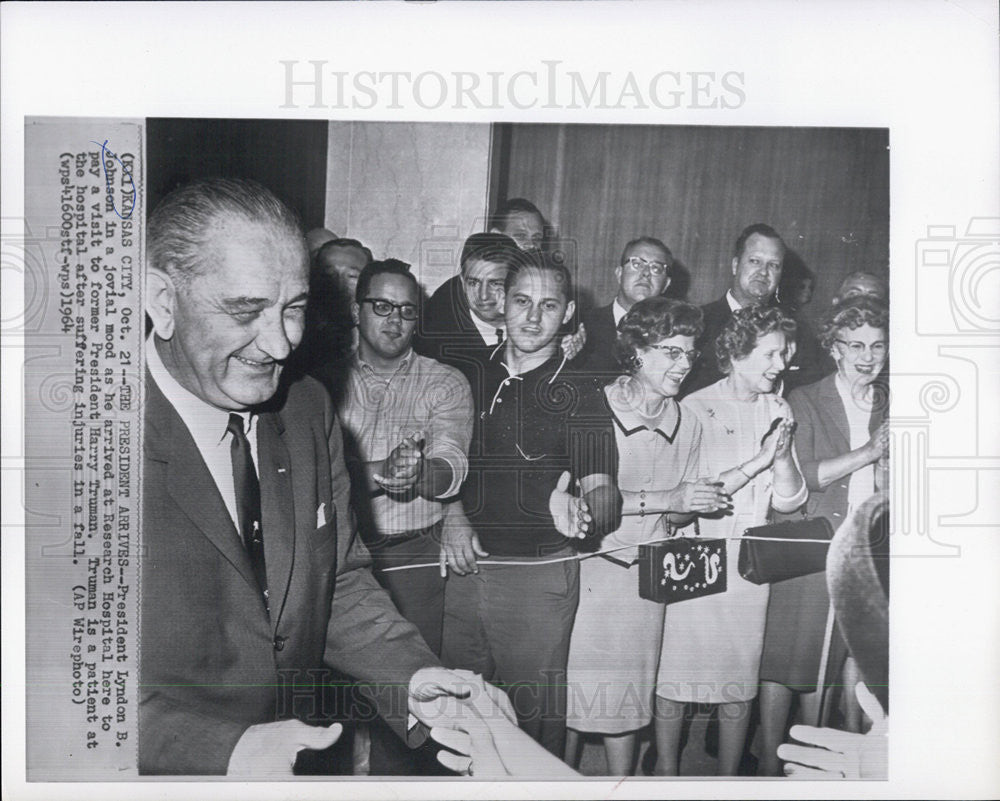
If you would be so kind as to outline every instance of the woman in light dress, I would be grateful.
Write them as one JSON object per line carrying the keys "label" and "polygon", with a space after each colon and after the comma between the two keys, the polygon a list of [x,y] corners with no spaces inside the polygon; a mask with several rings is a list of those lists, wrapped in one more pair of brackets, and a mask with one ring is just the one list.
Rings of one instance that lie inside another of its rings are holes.
{"label": "woman in light dress", "polygon": [[696,416],[702,425],[701,473],[720,481],[734,503],[730,511],[702,517],[700,525],[702,537],[727,539],[727,591],[672,605],[667,609],[656,690],[657,775],[677,775],[685,703],[720,704],[718,775],[735,775],[744,746],[751,704],[758,691],[758,678],[769,586],[749,584],[738,573],[739,538],[746,528],[766,523],[771,509],[789,513],[805,503],[808,493],[792,447],[794,424],[789,406],[774,392],[793,352],[796,323],[776,308],[752,307],[736,310],[715,342],[716,352],[726,378],[687,397],[680,406]]}
{"label": "woman in light dress", "polygon": [[687,522],[694,512],[709,513],[729,507],[729,498],[718,486],[697,477],[703,474],[700,463],[701,426],[674,398],[697,357],[693,344],[702,330],[702,314],[696,306],[662,297],[652,297],[635,304],[620,322],[616,348],[624,373],[603,390],[614,425],[619,464],[617,477],[623,505],[622,525],[600,542],[600,550],[628,547],[582,561],[580,599],[571,639],[568,667],[567,763],[576,763],[580,731],[603,734],[609,776],[632,774],[637,731],[652,720],[653,690],[663,628],[664,605],[638,597],[638,544],[668,536],[670,522]]}

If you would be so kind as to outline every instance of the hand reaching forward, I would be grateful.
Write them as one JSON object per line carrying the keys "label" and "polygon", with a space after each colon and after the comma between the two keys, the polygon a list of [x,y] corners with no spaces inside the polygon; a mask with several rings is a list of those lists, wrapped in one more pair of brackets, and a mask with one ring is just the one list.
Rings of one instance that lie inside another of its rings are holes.
{"label": "hand reaching forward", "polygon": [[811,779],[823,778],[884,779],[888,774],[888,720],[877,699],[861,681],[855,687],[857,700],[865,713],[873,722],[868,734],[864,734],[800,725],[793,726],[790,731],[790,737],[808,745],[782,744],[777,750],[778,757],[786,762],[785,772],[789,777]]}
{"label": "hand reaching forward", "polygon": [[583,498],[576,497],[569,493],[570,474],[564,470],[549,498],[549,508],[555,527],[559,533],[568,538],[584,538],[589,530],[592,520],[587,503]]}
{"label": "hand reaching forward", "polygon": [[237,742],[228,764],[226,775],[249,778],[275,778],[291,776],[298,752],[304,749],[322,750],[334,744],[342,732],[342,726],[338,722],[326,727],[308,725],[298,720],[290,719],[271,723],[254,725],[248,728]]}
{"label": "hand reaching forward", "polygon": [[384,475],[376,473],[372,477],[379,485],[388,491],[402,491],[410,488],[417,482],[421,474],[424,460],[423,447],[424,435],[420,432],[414,432],[400,443],[385,460]]}
{"label": "hand reaching forward", "polygon": [[429,728],[439,727],[454,728],[466,715],[464,708],[471,704],[476,705],[483,716],[494,715],[516,723],[516,716],[507,696],[503,691],[483,681],[482,677],[466,670],[451,670],[441,667],[426,667],[415,672],[409,683],[409,711],[422,723]]}
{"label": "hand reaching forward", "polygon": [[455,772],[481,780],[493,780],[509,778],[534,778],[538,779],[579,778],[579,774],[536,742],[513,722],[484,708],[481,703],[465,705],[463,716],[455,728],[435,728],[431,730],[431,737],[450,750],[438,752],[438,761]]}

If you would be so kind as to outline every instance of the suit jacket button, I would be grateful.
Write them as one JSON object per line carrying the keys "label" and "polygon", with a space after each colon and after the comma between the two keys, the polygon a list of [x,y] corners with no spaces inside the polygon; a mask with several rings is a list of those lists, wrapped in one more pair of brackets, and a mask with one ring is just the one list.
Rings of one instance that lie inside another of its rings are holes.
{"label": "suit jacket button", "polygon": [[276,651],[282,651],[285,644],[286,638],[281,636],[276,636],[273,643],[273,646]]}

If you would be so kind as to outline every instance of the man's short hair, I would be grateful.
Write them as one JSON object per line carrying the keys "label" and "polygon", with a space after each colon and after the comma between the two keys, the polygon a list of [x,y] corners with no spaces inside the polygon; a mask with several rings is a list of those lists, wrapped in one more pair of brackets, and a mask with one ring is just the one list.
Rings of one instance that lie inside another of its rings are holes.
{"label": "man's short hair", "polygon": [[472,235],[465,241],[460,258],[461,274],[465,274],[467,264],[471,261],[486,261],[505,265],[508,270],[515,269],[524,259],[523,253],[518,247],[514,240],[504,234],[494,233],[478,233]]}
{"label": "man's short hair", "polygon": [[783,253],[787,251],[787,247],[782,238],[775,229],[769,225],[762,223],[755,223],[746,227],[741,233],[735,242],[734,251],[734,257],[738,259],[742,256],[747,242],[750,237],[756,234],[766,238],[778,240],[781,244]]}
{"label": "man's short hair", "polygon": [[510,219],[513,215],[521,213],[530,213],[538,216],[544,230],[547,225],[547,221],[538,208],[529,200],[522,198],[512,198],[499,205],[491,216],[488,225],[489,229],[505,230]]}
{"label": "man's short hair", "polygon": [[313,258],[313,267],[318,269],[321,265],[321,259],[323,254],[334,248],[353,248],[358,250],[365,256],[366,264],[373,261],[373,254],[371,250],[356,239],[348,238],[336,238],[325,243],[317,250]]}
{"label": "man's short hair", "polygon": [[255,181],[243,179],[210,178],[198,180],[174,190],[158,203],[147,222],[147,253],[150,267],[161,270],[183,286],[193,278],[206,272],[206,258],[211,252],[210,244],[218,221],[227,218],[241,220],[256,225],[266,224],[301,241],[304,254],[306,246],[298,216],[268,189]]}
{"label": "man's short hair", "polygon": [[564,260],[554,259],[546,254],[523,254],[514,267],[509,270],[505,282],[505,292],[509,293],[520,273],[526,270],[544,271],[554,273],[557,277],[557,281],[563,289],[564,299],[567,303],[574,299],[572,275]]}
{"label": "man's short hair", "polygon": [[646,245],[658,248],[666,253],[668,260],[668,265],[673,259],[673,255],[671,251],[662,241],[657,238],[648,236],[643,236],[629,241],[624,247],[620,259],[620,266],[624,266],[631,249],[640,245]]}
{"label": "man's short hair", "polygon": [[379,275],[401,275],[411,282],[415,290],[418,307],[421,295],[420,285],[410,269],[410,265],[398,259],[391,258],[386,260],[371,261],[363,268],[359,275],[356,287],[355,300],[359,302],[367,297],[370,286],[374,278]]}

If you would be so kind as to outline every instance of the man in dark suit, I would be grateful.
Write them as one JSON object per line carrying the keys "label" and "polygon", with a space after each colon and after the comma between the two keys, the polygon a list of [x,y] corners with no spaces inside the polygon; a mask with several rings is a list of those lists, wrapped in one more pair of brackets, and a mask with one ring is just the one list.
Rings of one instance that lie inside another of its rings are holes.
{"label": "man in dark suit", "polygon": [[615,299],[608,305],[587,310],[581,315],[587,339],[580,357],[584,370],[598,374],[612,376],[621,372],[614,356],[614,345],[617,335],[617,325],[629,309],[637,302],[663,293],[670,284],[670,268],[673,262],[672,252],[661,240],[651,237],[640,237],[627,243],[623,249],[619,263],[615,268],[618,289]]}
{"label": "man in dark suit", "polygon": [[429,706],[435,697],[469,695],[468,681],[442,668],[412,625],[403,619],[371,575],[367,553],[356,537],[339,427],[328,396],[314,379],[281,384],[283,365],[302,337],[308,284],[308,253],[295,215],[260,184],[218,179],[185,186],[165,198],[149,218],[146,303],[154,334],[147,340],[143,483],[139,769],[141,773],[225,774],[249,777],[290,775],[299,750],[328,748],[337,739],[341,727],[310,725],[329,722],[316,691],[330,666],[359,679],[397,734],[416,743],[423,731],[411,728],[408,713],[425,723],[445,723]]}
{"label": "man in dark suit", "polygon": [[[776,293],[781,276],[787,248],[780,235],[770,225],[755,223],[744,229],[736,240],[731,266],[732,276],[730,288],[723,297],[702,306],[705,330],[696,344],[702,355],[682,387],[682,395],[686,395],[717,382],[724,375],[719,368],[715,352],[715,340],[731,317],[734,309],[761,304],[776,305]],[[813,336],[797,336],[796,351],[783,378],[785,391],[816,380],[822,376],[820,365],[821,352]]]}
{"label": "man in dark suit", "polygon": [[469,353],[500,344],[505,340],[504,305],[504,283],[508,273],[527,258],[510,237],[495,232],[471,235],[465,242],[461,253],[459,274],[440,286],[424,306],[413,346],[417,353],[463,370],[467,367]]}

